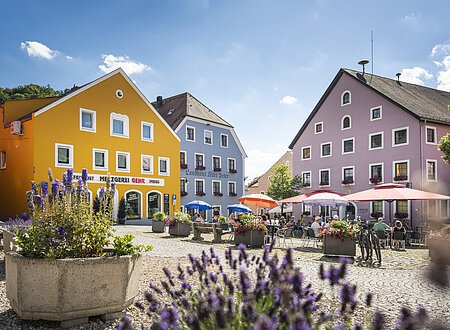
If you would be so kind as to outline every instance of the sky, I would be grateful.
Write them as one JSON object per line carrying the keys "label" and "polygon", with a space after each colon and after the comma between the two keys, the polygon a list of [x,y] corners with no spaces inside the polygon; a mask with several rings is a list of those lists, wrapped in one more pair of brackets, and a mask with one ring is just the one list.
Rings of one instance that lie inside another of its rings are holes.
{"label": "sky", "polygon": [[[166,97],[187,91],[233,125],[248,156],[246,160],[246,176],[251,179],[266,172],[274,162],[286,152],[290,143],[340,68],[362,69],[357,62],[365,58],[371,61],[365,69],[378,75],[395,78],[397,71],[402,73],[401,80],[450,91],[450,1],[388,0],[371,1],[351,0],[158,0],[144,0],[14,1],[0,0],[2,16],[0,52],[0,87],[11,87],[31,83],[50,86],[59,89],[82,85],[121,66],[151,102],[159,95]],[[371,34],[373,30],[373,62],[371,52]]]}

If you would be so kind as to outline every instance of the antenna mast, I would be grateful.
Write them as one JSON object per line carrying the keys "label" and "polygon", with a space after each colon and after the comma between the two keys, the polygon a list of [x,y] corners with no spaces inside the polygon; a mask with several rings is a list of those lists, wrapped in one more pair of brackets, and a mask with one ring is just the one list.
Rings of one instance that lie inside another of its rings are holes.
{"label": "antenna mast", "polygon": [[371,74],[370,81],[371,82],[374,71],[374,47],[373,34],[373,30],[371,30],[371,72],[372,70]]}

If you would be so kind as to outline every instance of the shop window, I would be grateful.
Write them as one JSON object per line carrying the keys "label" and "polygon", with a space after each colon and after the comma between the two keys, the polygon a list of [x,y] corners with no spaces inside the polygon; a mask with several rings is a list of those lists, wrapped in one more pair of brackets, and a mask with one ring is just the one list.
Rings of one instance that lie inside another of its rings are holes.
{"label": "shop window", "polygon": [[126,205],[127,211],[127,219],[139,219],[142,217],[141,214],[141,199],[142,194],[138,191],[130,191],[125,194]]}

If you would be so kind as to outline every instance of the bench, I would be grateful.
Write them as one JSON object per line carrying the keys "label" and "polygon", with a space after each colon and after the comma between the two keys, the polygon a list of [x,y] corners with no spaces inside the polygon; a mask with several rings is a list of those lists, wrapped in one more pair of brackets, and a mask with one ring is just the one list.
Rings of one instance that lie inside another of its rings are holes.
{"label": "bench", "polygon": [[193,230],[194,236],[191,240],[201,240],[205,239],[200,235],[203,233],[213,233],[214,235],[213,243],[221,243],[222,241],[222,235],[228,233],[223,231],[220,224],[214,223],[193,222]]}

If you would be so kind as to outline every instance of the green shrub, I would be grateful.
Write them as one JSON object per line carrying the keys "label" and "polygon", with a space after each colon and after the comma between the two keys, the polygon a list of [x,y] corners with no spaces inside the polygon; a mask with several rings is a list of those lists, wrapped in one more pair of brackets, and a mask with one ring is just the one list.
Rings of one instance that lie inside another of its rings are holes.
{"label": "green shrub", "polygon": [[134,245],[133,246],[132,241],[135,237],[133,235],[127,234],[123,236],[124,237],[118,236],[114,237],[113,246],[114,251],[113,254],[117,256],[127,255],[131,255],[136,253],[139,252],[146,251],[150,251],[154,248],[153,247],[149,245],[148,246],[140,245]]}
{"label": "green shrub", "polygon": [[154,218],[160,221],[163,221],[165,219],[166,215],[162,212],[158,212],[154,214]]}
{"label": "green shrub", "polygon": [[127,215],[126,208],[126,203],[124,197],[122,197],[119,202],[118,213],[117,217],[119,218],[117,219],[125,219]]}

